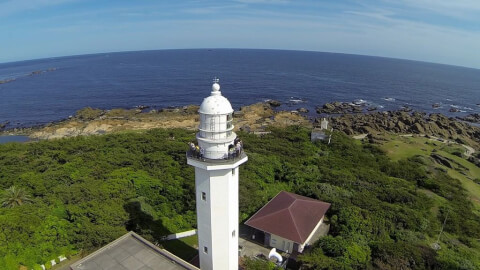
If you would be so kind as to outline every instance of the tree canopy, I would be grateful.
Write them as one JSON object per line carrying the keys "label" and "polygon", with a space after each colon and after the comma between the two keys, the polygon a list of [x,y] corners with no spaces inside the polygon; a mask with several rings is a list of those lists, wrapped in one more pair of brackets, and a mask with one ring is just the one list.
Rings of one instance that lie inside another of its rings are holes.
{"label": "tree canopy", "polygon": [[[441,170],[430,170],[423,159],[413,158],[392,161],[378,148],[368,143],[362,144],[340,133],[334,133],[332,143],[310,142],[309,130],[299,127],[290,127],[285,129],[271,129],[271,133],[261,136],[239,132],[250,160],[240,167],[240,218],[243,222],[280,191],[284,190],[332,203],[326,219],[331,225],[329,236],[322,238],[299,259],[304,269],[363,269],[368,268],[399,269],[478,269],[480,265],[480,220],[460,183]],[[98,136],[79,137],[21,144],[15,143],[0,145],[0,190],[17,189],[23,191],[23,203],[30,195],[31,202],[0,208],[0,269],[18,269],[19,265],[33,267],[59,256],[98,249],[131,229],[150,240],[161,242],[162,236],[196,227],[194,181],[194,169],[186,164],[187,143],[195,138],[195,132],[177,129],[157,129],[143,132],[129,132]],[[441,249],[437,251],[432,249],[447,213],[448,217],[440,242]]]}

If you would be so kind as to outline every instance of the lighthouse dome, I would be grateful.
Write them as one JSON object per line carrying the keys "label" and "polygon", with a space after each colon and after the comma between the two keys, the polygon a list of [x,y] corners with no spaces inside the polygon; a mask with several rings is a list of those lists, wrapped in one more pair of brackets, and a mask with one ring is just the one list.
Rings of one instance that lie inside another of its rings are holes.
{"label": "lighthouse dome", "polygon": [[216,115],[229,114],[233,112],[233,109],[230,103],[226,98],[221,95],[220,89],[220,85],[215,82],[212,86],[212,91],[210,96],[204,99],[200,106],[199,113],[205,114]]}

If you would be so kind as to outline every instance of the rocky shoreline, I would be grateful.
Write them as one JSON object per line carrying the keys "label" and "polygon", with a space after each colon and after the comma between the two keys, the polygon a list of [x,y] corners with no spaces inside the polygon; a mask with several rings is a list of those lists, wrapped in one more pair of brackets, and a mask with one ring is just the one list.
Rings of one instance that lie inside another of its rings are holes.
{"label": "rocky shoreline", "polygon": [[16,81],[18,78],[32,76],[39,75],[44,73],[56,71],[58,69],[56,68],[50,68],[43,70],[39,70],[33,71],[25,75],[15,78],[8,78],[0,80],[0,84],[4,84]]}
{"label": "rocky shoreline", "polygon": [[[466,119],[458,119],[435,113],[429,114],[413,111],[407,108],[396,111],[376,111],[360,102],[358,103],[333,102],[317,107],[317,113],[321,114],[329,119],[330,126],[349,135],[370,134],[370,137],[385,133],[412,134],[435,136],[467,144],[480,150],[480,128],[465,123]],[[90,108],[84,108],[68,119],[38,127],[9,130],[3,132],[4,136],[9,134],[14,135],[23,134],[35,139],[51,139],[83,135],[89,135],[102,134],[127,130],[142,130],[154,128],[182,128],[194,130],[198,127],[198,106],[194,105],[187,106],[152,110],[145,106],[137,106],[133,109],[119,109],[105,110]],[[281,105],[279,101],[270,100],[263,103],[258,103],[241,107],[235,114],[234,121],[235,129],[249,132],[262,133],[270,126],[284,127],[291,125],[298,125],[311,127],[319,125],[320,118],[312,119],[307,119],[301,107],[295,111],[278,111],[274,109]],[[471,119],[480,121],[480,115],[476,115]]]}
{"label": "rocky shoreline", "polygon": [[[182,106],[184,107],[167,108],[156,110],[146,110],[150,108],[143,106],[137,106],[133,109],[118,109],[106,110],[91,108],[88,107],[78,111],[68,119],[38,127],[21,128],[1,131],[0,135],[26,135],[33,139],[53,139],[85,135],[96,135],[129,130],[143,130],[155,128],[181,128],[195,130],[198,128],[199,121],[198,116],[198,106],[194,105]],[[266,103],[257,103],[247,106],[241,107],[239,111],[234,112],[235,116],[234,119],[235,130],[241,130],[249,132],[264,132],[268,126],[283,127],[293,125],[312,126],[312,122],[297,112],[279,111],[274,110],[274,104]]]}
{"label": "rocky shoreline", "polygon": [[463,121],[471,123],[480,124],[480,114],[476,113],[472,114],[470,114],[464,117],[457,117],[457,119],[459,119]]}
{"label": "rocky shoreline", "polygon": [[434,136],[455,141],[476,147],[478,149],[480,145],[480,128],[471,125],[453,118],[449,118],[441,114],[427,114],[419,112],[389,111],[378,112],[367,114],[346,114],[336,117],[330,118],[330,122],[333,128],[341,131],[349,135],[367,134],[376,135],[386,133],[411,134]]}

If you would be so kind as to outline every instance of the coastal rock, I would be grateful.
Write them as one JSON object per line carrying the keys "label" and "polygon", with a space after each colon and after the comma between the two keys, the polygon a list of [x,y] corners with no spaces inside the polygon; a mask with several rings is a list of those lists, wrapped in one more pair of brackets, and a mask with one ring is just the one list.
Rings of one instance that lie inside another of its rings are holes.
{"label": "coastal rock", "polygon": [[464,117],[458,117],[456,118],[467,122],[476,123],[480,123],[480,114],[476,113],[472,114],[471,114]]}
{"label": "coastal rock", "polygon": [[363,108],[359,106],[354,106],[353,105],[352,110],[354,113],[359,113],[363,112]]}
{"label": "coastal rock", "polygon": [[89,107],[87,107],[77,111],[75,115],[75,118],[86,121],[87,120],[92,120],[97,118],[101,116],[105,113],[103,110]]}
{"label": "coastal rock", "polygon": [[296,110],[300,113],[307,113],[310,111],[308,109],[304,108],[299,108]]}
{"label": "coastal rock", "polygon": [[425,130],[423,126],[419,123],[415,123],[412,128],[412,131],[415,133],[420,134],[424,134],[425,132]]}
{"label": "coastal rock", "polygon": [[0,80],[0,84],[4,84],[10,82],[15,81],[15,79],[3,79],[5,80]]}
{"label": "coastal rock", "polygon": [[150,108],[150,106],[146,105],[138,105],[134,107],[140,110],[144,110]]}
{"label": "coastal rock", "polygon": [[421,112],[414,112],[410,113],[402,111],[386,111],[364,114],[345,114],[337,117],[333,117],[330,121],[331,126],[335,129],[343,132],[349,135],[355,135],[367,133],[372,134],[388,133],[415,134],[425,135],[438,137],[453,140],[459,140],[463,141],[467,144],[474,145],[480,147],[480,128],[464,123],[453,118],[449,118],[440,114],[433,114],[427,115]]}
{"label": "coastal rock", "polygon": [[406,112],[410,112],[413,110],[408,106],[402,106],[401,111]]}
{"label": "coastal rock", "polygon": [[438,103],[434,103],[433,105],[432,103],[432,108],[439,108],[441,105]]}
{"label": "coastal rock", "polygon": [[336,109],[336,106],[333,104],[327,103],[323,105],[323,109],[326,111],[332,111]]}
{"label": "coastal rock", "polygon": [[364,111],[366,104],[364,101],[355,101],[351,103],[337,101],[332,103],[327,103],[322,106],[318,106],[316,109],[317,113],[322,114],[322,113],[331,114],[339,114],[356,113],[360,113]]}
{"label": "coastal rock", "polygon": [[280,102],[276,100],[269,100],[265,102],[272,107],[277,107],[281,106],[281,102]]}
{"label": "coastal rock", "polygon": [[4,129],[10,122],[8,121],[4,121],[6,122],[0,122],[0,131]]}
{"label": "coastal rock", "polygon": [[397,122],[397,127],[398,127],[400,132],[405,132],[406,130],[405,126],[406,127],[404,123],[400,121]]}
{"label": "coastal rock", "polygon": [[[174,107],[161,109],[157,112],[143,112],[138,109],[112,109],[107,111],[103,111],[98,109],[86,108],[79,111],[76,116],[66,120],[49,124],[33,129],[27,133],[31,138],[40,139],[50,139],[86,135],[94,135],[131,130],[146,130],[156,128],[181,128],[190,130],[194,130],[198,129],[199,117],[198,112],[199,106],[195,105],[190,106]],[[234,123],[235,131],[242,130],[253,132],[265,131],[268,126],[283,128],[290,125],[311,127],[312,123],[308,119],[297,112],[281,111],[274,111],[272,107],[266,103],[258,103],[247,106],[243,106],[240,111],[235,111]]]}
{"label": "coastal rock", "polygon": [[459,112],[461,111],[457,108],[451,107],[449,110],[449,112]]}

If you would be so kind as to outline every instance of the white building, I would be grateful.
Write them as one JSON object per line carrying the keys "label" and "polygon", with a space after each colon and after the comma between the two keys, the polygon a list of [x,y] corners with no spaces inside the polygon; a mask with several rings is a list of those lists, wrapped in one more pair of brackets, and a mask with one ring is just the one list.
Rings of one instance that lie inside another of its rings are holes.
{"label": "white building", "polygon": [[333,130],[334,129],[330,130],[330,134],[327,134],[328,130],[328,125],[329,123],[327,119],[326,118],[322,118],[320,128],[314,128],[311,133],[311,141],[324,140],[330,139],[331,137],[331,133]]}
{"label": "white building", "polygon": [[188,151],[187,156],[187,163],[195,167],[196,202],[200,267],[202,270],[217,269],[221,270],[238,269],[238,223],[239,203],[238,198],[239,172],[238,167],[248,159],[241,147],[241,142],[236,144],[236,135],[233,131],[232,116],[234,112],[229,101],[221,95],[220,86],[217,79],[213,82],[211,95],[203,100],[199,110],[200,116],[200,123],[197,138],[200,151]]}

